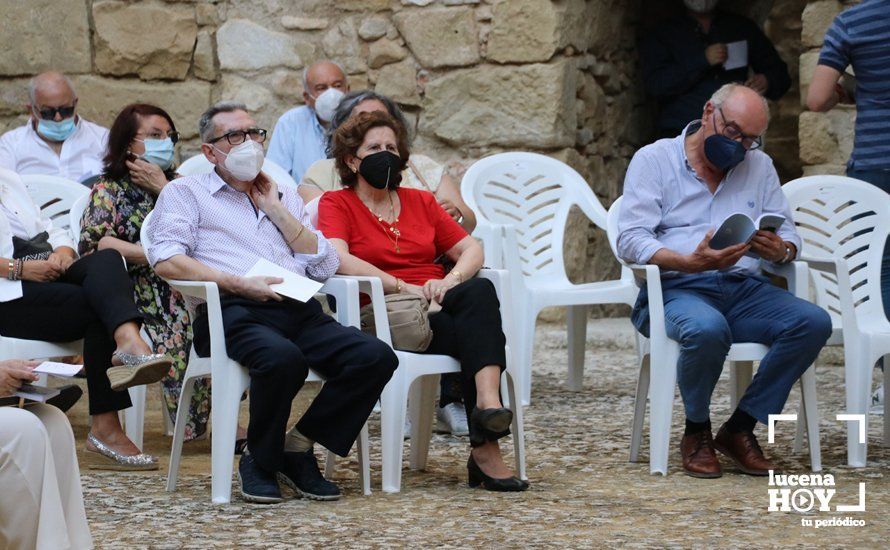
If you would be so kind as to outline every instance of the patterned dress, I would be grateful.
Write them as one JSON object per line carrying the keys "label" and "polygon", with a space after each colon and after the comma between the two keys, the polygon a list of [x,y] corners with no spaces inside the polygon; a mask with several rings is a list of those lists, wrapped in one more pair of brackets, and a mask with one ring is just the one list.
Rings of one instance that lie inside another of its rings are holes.
{"label": "patterned dress", "polygon": [[[143,325],[157,353],[166,353],[174,359],[170,372],[162,382],[167,411],[174,422],[192,339],[190,319],[183,297],[165,282],[147,265],[128,264],[128,272],[134,285],[134,300],[144,318]],[[147,214],[154,208],[156,197],[127,179],[117,181],[100,180],[93,186],[88,205],[81,222],[80,254],[84,255],[97,250],[100,239],[106,236],[114,237],[131,243],[139,243],[141,226]],[[205,433],[210,411],[209,379],[197,381],[189,412],[189,420],[185,429],[185,439],[190,440]]]}

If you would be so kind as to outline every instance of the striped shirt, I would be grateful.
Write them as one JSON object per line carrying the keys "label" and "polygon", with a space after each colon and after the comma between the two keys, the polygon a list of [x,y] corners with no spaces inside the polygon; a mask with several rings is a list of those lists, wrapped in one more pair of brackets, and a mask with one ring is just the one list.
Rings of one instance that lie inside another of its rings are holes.
{"label": "striped shirt", "polygon": [[828,66],[843,73],[848,65],[852,65],[857,81],[855,95],[857,112],[854,147],[849,164],[849,168],[872,169],[890,169],[890,0],[865,0],[860,4],[839,14],[827,31],[818,64]]}

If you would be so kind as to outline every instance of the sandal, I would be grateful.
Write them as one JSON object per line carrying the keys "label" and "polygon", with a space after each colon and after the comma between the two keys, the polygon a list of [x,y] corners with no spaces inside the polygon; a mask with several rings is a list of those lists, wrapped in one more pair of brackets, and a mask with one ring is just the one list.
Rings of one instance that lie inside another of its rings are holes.
{"label": "sandal", "polygon": [[111,389],[118,391],[124,390],[130,387],[148,384],[161,380],[168,374],[173,361],[169,356],[162,354],[149,354],[141,355],[115,351],[112,357],[112,361],[116,361],[121,364],[113,366],[107,370],[107,375],[111,383]]}

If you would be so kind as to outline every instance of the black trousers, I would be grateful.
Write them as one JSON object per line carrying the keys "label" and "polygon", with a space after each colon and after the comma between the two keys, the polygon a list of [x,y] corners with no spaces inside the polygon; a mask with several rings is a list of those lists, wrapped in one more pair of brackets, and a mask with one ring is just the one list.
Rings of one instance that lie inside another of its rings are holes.
{"label": "black trousers", "polygon": [[[227,354],[248,369],[251,379],[249,408],[248,447],[260,466],[268,471],[281,471],[283,463],[285,433],[293,399],[304,383],[310,368],[326,379],[324,386],[298,423],[297,428],[302,434],[341,456],[348,453],[398,363],[397,357],[386,344],[351,327],[344,327],[325,314],[316,300],[302,303],[291,300],[263,303],[237,297],[224,297],[221,304]],[[206,314],[199,314],[194,323],[194,345],[199,355],[206,356],[210,351],[209,331]]]}
{"label": "black trousers", "polygon": [[132,405],[127,391],[112,391],[106,372],[111,365],[111,358],[116,346],[113,336],[114,331],[123,324],[130,321],[141,323],[141,316],[133,301],[133,288],[120,254],[116,251],[107,249],[86,256],[74,262],[59,280],[52,282],[38,282],[22,281],[23,296],[18,299],[0,303],[0,334],[14,338],[62,342],[84,339],[84,360],[88,386],[89,412],[93,415],[125,409]]}
{"label": "black trousers", "polygon": [[[441,311],[430,316],[430,323],[434,338],[425,353],[451,356],[458,360],[461,366],[461,390],[468,419],[477,402],[475,376],[482,368],[491,365],[499,366],[502,372],[506,366],[505,347],[506,343],[503,331],[498,299],[493,284],[486,279],[472,278],[450,289],[443,298]],[[510,432],[505,432],[497,437],[502,437]],[[473,428],[471,423],[471,440]]]}

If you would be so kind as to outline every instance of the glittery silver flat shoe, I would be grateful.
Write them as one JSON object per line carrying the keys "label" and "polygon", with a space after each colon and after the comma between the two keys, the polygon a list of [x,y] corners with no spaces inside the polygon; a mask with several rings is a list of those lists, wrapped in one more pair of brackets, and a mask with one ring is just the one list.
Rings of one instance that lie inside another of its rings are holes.
{"label": "glittery silver flat shoe", "polygon": [[130,387],[148,384],[159,381],[167,375],[173,362],[171,357],[161,354],[153,354],[139,355],[116,351],[112,357],[113,363],[120,363],[107,369],[107,375],[110,381],[112,390],[120,391]]}
{"label": "glittery silver flat shoe", "polygon": [[158,470],[159,466],[157,458],[151,455],[143,453],[135,455],[123,455],[110,448],[92,434],[92,433],[88,433],[88,442],[95,446],[97,450],[85,449],[88,459],[88,464],[91,469],[98,469],[124,471]]}

